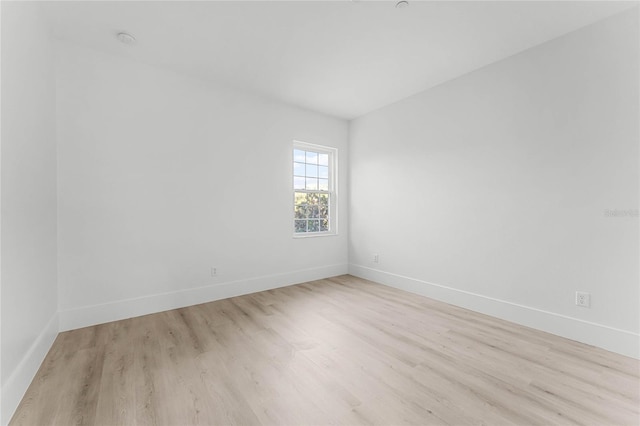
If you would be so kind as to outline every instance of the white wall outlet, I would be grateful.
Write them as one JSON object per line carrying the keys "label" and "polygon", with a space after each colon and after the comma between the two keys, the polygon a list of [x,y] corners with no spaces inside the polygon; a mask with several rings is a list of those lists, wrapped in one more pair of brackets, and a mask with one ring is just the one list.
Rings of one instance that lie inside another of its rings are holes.
{"label": "white wall outlet", "polygon": [[379,263],[379,255],[376,253],[374,253],[372,257],[373,262],[375,263]]}
{"label": "white wall outlet", "polygon": [[218,268],[216,267],[211,267],[211,276],[214,277],[218,275]]}
{"label": "white wall outlet", "polygon": [[575,304],[578,306],[583,307],[590,308],[590,293],[576,291],[575,300]]}

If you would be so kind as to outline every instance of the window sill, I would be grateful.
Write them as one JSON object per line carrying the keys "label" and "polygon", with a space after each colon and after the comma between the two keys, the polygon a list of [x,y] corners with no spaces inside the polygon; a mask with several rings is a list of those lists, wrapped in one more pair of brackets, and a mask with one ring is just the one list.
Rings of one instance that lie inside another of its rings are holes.
{"label": "window sill", "polygon": [[302,239],[318,237],[327,237],[336,236],[339,234],[336,232],[326,232],[324,233],[306,233],[294,234],[293,237],[295,239]]}

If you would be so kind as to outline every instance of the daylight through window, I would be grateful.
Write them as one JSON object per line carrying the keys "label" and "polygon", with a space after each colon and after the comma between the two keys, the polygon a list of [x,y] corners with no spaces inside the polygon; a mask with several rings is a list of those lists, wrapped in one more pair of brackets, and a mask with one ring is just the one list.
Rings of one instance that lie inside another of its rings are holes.
{"label": "daylight through window", "polygon": [[333,174],[335,154],[335,149],[308,144],[296,143],[293,150],[293,178],[294,200],[294,235],[303,235],[325,233],[331,233],[334,227],[332,220],[332,210],[334,202],[333,189]]}

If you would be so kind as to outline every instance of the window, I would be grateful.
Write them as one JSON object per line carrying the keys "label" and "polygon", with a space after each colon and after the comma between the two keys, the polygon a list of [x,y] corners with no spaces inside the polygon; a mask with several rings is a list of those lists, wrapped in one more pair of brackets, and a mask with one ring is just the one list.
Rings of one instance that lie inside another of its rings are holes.
{"label": "window", "polygon": [[335,163],[337,155],[337,150],[333,148],[299,142],[295,142],[293,149],[293,179],[294,213],[293,224],[294,236],[307,236],[328,235],[336,233],[335,208],[336,201],[335,192]]}

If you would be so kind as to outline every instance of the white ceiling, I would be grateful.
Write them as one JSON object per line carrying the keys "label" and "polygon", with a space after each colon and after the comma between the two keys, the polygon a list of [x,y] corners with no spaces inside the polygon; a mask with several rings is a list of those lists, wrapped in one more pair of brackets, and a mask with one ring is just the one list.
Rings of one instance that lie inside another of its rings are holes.
{"label": "white ceiling", "polygon": [[[218,1],[174,2],[162,1],[50,2],[46,4],[46,12],[57,38],[214,81],[220,84],[251,91],[296,105],[342,118],[351,119],[443,82],[634,6],[638,2],[586,1],[410,1],[410,7],[395,9],[395,1],[339,1]],[[126,46],[116,40],[115,33],[126,30],[137,38],[136,46]]]}

